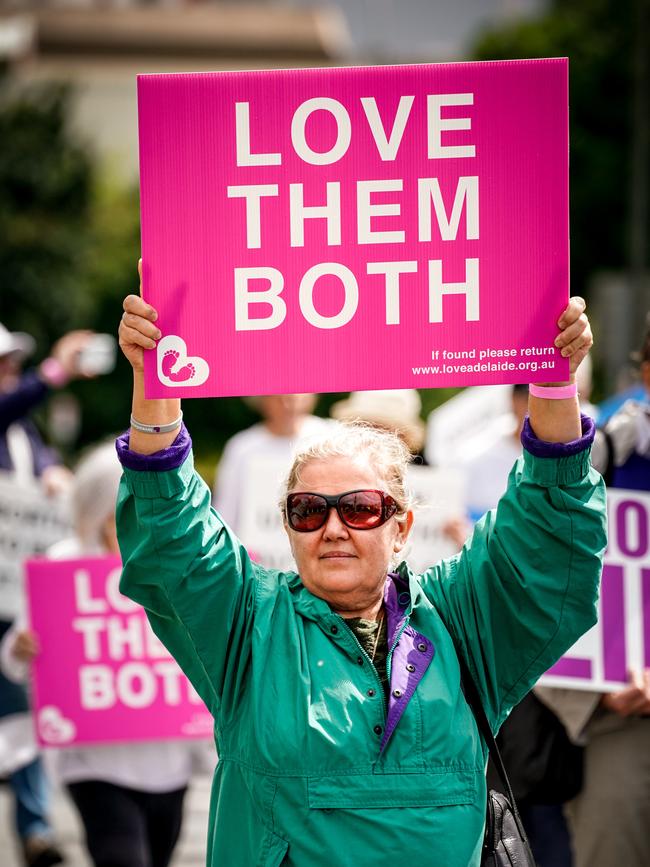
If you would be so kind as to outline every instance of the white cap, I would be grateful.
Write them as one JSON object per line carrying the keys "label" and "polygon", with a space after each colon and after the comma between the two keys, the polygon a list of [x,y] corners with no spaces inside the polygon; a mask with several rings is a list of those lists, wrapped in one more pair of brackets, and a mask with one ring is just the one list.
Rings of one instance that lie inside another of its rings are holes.
{"label": "white cap", "polygon": [[334,404],[330,411],[333,418],[343,421],[358,419],[393,431],[402,435],[412,452],[421,450],[424,440],[424,424],[420,417],[421,401],[418,392],[414,389],[404,389],[402,390],[383,390],[352,392],[348,398]]}
{"label": "white cap", "polygon": [[33,353],[36,344],[33,338],[28,334],[21,332],[9,332],[1,322],[0,324],[0,357],[12,354],[18,355],[21,360]]}

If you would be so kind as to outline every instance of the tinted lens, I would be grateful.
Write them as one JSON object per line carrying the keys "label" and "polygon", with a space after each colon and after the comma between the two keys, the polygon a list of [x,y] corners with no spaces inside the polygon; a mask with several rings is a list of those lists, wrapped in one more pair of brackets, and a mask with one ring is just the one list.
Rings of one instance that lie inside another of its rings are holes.
{"label": "tinted lens", "polygon": [[353,528],[369,529],[382,523],[382,497],[380,492],[368,490],[352,492],[339,497],[339,513],[344,523]]}
{"label": "tinted lens", "polygon": [[321,496],[308,493],[290,494],[287,500],[287,516],[289,525],[296,531],[311,531],[319,529],[326,521],[328,509],[327,501]]}

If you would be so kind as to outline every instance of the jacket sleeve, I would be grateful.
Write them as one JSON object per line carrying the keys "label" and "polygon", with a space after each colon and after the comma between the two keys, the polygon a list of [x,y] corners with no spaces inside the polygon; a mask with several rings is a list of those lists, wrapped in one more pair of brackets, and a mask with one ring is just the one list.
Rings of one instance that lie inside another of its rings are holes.
{"label": "jacket sleeve", "polygon": [[11,424],[25,417],[36,407],[43,402],[50,393],[50,389],[39,377],[35,370],[30,370],[21,376],[17,386],[9,392],[0,395],[0,432],[5,432]]}
{"label": "jacket sleeve", "polygon": [[250,651],[250,630],[255,598],[256,570],[243,547],[211,507],[209,489],[194,471],[191,453],[187,447],[181,464],[168,469],[170,450],[146,458],[136,468],[138,456],[126,457],[118,439],[118,448],[124,467],[117,505],[117,528],[123,563],[121,591],[145,608],[154,631],[176,659],[213,715],[220,711],[223,697],[236,691]]}
{"label": "jacket sleeve", "polygon": [[460,554],[422,575],[422,588],[438,609],[459,651],[463,653],[478,686],[487,715],[496,729],[536,681],[597,619],[596,604],[606,538],[605,488],[601,476],[590,466],[589,445],[578,450],[567,448],[557,456],[540,456],[525,450],[510,474],[508,486],[496,509],[483,516]]}

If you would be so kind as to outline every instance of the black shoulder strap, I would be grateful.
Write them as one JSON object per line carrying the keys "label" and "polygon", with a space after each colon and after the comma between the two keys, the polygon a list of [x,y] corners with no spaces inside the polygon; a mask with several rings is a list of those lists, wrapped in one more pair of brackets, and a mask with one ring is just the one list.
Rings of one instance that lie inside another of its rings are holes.
{"label": "black shoulder strap", "polygon": [[468,704],[473,713],[480,731],[488,747],[489,753],[504,785],[520,833],[523,839],[527,841],[527,837],[518,810],[509,779],[500,753],[487,718],[474,680],[463,656],[457,653],[459,663],[461,671],[461,681],[464,694]]}

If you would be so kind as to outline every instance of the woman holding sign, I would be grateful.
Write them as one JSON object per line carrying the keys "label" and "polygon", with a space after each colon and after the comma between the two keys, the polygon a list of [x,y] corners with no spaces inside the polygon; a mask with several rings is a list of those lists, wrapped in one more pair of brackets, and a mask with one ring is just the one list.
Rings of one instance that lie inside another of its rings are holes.
{"label": "woman holding sign", "polygon": [[582,299],[572,299],[560,318],[557,343],[571,360],[571,382],[540,387],[530,399],[530,416],[522,435],[525,449],[496,512],[487,513],[460,554],[415,576],[401,559],[414,518],[403,477],[409,459],[405,447],[393,435],[348,425],[300,450],[290,471],[281,508],[298,571],[283,574],[257,565],[210,505],[210,491],[193,471],[189,435],[182,425],[179,400],[144,400],[143,355],[161,337],[154,310],[136,295],[126,298],[119,341],[135,372],[131,430],[117,441],[125,472],[118,504],[118,532],[124,563],[122,590],[146,607],[153,627],[186,672],[215,717],[219,756],[208,841],[209,866],[380,867],[405,860],[430,867],[472,867],[479,864],[485,817],[485,749],[461,689],[457,649],[468,660],[494,731],[537,679],[593,622],[605,532],[603,480],[588,464],[594,424],[579,414],[573,378],[592,341]]}

